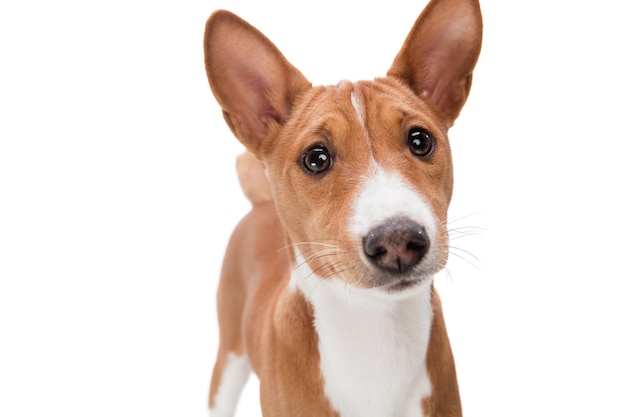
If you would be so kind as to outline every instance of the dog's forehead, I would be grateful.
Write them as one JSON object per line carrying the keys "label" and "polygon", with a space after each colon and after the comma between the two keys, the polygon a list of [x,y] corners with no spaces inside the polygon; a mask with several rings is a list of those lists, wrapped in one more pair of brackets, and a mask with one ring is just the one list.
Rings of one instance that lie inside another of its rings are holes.
{"label": "dog's forehead", "polygon": [[337,145],[350,145],[359,136],[381,143],[393,136],[397,136],[413,125],[420,125],[430,130],[439,131],[439,126],[433,126],[433,120],[437,120],[428,107],[410,88],[397,80],[390,78],[381,78],[370,81],[358,81],[354,82],[343,80],[336,85],[320,86],[311,89],[299,100],[288,120],[286,128],[283,133],[291,138],[300,137],[305,143],[294,142],[294,146],[307,145],[311,138],[322,136]]}
{"label": "dog's forehead", "polygon": [[[287,172],[284,160],[301,163],[304,154],[314,146],[322,145],[329,149],[334,162],[330,177],[340,177],[346,191],[349,184],[356,185],[369,176],[379,167],[396,172],[416,189],[423,189],[429,180],[446,183],[446,188],[451,188],[451,179],[440,170],[444,170],[450,159],[448,142],[445,128],[437,124],[437,118],[427,104],[416,95],[407,85],[392,77],[386,77],[368,81],[342,81],[335,85],[314,87],[300,98],[279,134],[269,145],[267,158],[271,169],[281,176],[301,176],[300,172]],[[408,151],[407,136],[413,127],[423,127],[437,138],[437,151],[431,163],[416,165],[414,156]],[[436,179],[440,174],[447,178],[440,180]]]}
{"label": "dog's forehead", "polygon": [[368,81],[352,82],[351,103],[360,116],[359,118],[368,129],[396,127],[408,127],[403,124],[419,124],[434,130],[438,130],[442,127],[433,124],[438,119],[429,106],[412,90],[405,84],[393,78],[388,77]]}

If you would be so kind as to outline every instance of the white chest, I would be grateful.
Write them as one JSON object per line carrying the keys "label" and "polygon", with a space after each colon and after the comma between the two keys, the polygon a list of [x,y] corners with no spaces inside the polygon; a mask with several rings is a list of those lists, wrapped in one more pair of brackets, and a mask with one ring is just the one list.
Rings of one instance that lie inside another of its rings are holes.
{"label": "white chest", "polygon": [[423,415],[421,407],[422,399],[430,395],[431,387],[425,363],[432,317],[430,298],[430,283],[424,283],[423,289],[400,299],[385,297],[372,290],[365,290],[351,287],[340,281],[325,280],[321,282],[313,275],[308,275],[306,282],[296,283],[315,308],[315,327],[318,334],[321,369],[325,383],[325,392],[331,403],[342,417],[378,417],[383,416],[406,417],[419,417]]}

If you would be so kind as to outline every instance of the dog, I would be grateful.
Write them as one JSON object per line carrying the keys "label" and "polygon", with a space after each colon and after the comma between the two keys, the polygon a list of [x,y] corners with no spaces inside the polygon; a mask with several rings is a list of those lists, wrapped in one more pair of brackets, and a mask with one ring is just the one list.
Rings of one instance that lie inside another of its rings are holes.
{"label": "dog", "polygon": [[482,41],[482,18],[478,0],[431,0],[420,14],[385,77],[359,82],[344,81],[332,86],[313,86],[260,31],[229,11],[218,10],[207,19],[204,41],[205,63],[209,84],[230,129],[247,150],[237,161],[239,180],[253,208],[235,228],[225,253],[217,295],[220,340],[209,391],[209,409],[212,417],[234,416],[239,394],[252,369],[259,378],[261,408],[265,417],[308,416],[364,417],[462,416],[462,410],[453,356],[444,321],[440,299],[433,286],[434,275],[443,268],[448,258],[447,211],[453,191],[453,167],[447,133],[467,100]]}

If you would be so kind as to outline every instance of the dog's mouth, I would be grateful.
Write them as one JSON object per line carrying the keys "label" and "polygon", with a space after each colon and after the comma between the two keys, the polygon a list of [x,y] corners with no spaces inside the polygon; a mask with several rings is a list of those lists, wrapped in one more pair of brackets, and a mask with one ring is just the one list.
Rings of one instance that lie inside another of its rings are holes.
{"label": "dog's mouth", "polygon": [[427,282],[431,277],[428,275],[420,276],[416,276],[412,276],[396,277],[395,278],[375,286],[375,287],[384,292],[390,294],[397,294],[421,288],[425,285],[422,285]]}
{"label": "dog's mouth", "polygon": [[415,279],[401,279],[396,282],[388,284],[383,288],[390,293],[401,292],[408,289],[412,288],[418,285],[421,280]]}

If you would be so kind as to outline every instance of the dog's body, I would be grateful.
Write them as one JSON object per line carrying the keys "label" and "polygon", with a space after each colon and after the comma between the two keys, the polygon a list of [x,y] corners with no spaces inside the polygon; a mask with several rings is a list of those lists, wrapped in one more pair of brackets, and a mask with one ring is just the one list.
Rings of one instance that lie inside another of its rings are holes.
{"label": "dog's body", "polygon": [[205,52],[208,80],[232,131],[251,153],[238,158],[239,179],[254,208],[236,227],[226,252],[218,292],[219,350],[211,381],[209,404],[213,417],[233,416],[239,393],[252,367],[260,379],[263,416],[417,417],[462,415],[453,359],[433,278],[447,261],[447,210],[452,193],[453,174],[447,132],[465,103],[471,83],[471,75],[480,50],[482,24],[477,0],[433,0],[420,16],[385,78],[323,87],[312,86],[260,32],[229,12],[218,11],[209,18],[205,34]]}

